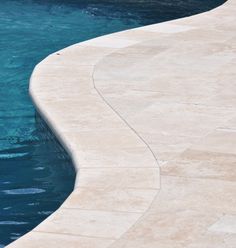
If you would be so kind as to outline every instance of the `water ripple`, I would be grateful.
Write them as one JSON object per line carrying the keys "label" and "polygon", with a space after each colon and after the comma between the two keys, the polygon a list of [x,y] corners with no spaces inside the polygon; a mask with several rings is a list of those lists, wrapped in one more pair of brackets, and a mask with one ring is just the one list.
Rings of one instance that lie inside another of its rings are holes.
{"label": "water ripple", "polygon": [[23,225],[28,224],[28,222],[24,222],[10,221],[0,221],[0,225]]}
{"label": "water ripple", "polygon": [[11,195],[22,195],[33,194],[37,194],[45,192],[45,190],[44,189],[32,188],[23,188],[21,189],[16,189],[6,190],[2,190],[3,193]]}

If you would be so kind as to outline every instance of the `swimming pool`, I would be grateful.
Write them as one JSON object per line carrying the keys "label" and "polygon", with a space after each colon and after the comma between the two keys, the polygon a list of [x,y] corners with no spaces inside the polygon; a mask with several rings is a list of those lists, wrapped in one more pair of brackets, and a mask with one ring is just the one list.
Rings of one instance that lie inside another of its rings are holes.
{"label": "swimming pool", "polygon": [[175,1],[171,0],[153,1],[145,1],[145,4],[140,1],[90,1],[34,0],[2,0],[0,4],[0,47],[1,51],[0,66],[0,154],[0,246],[4,246],[31,229],[45,218],[59,206],[73,188],[75,174],[69,158],[55,139],[45,124],[36,113],[28,96],[28,81],[34,66],[48,54],[74,43],[104,34],[139,26],[163,21],[197,13],[210,9],[224,2],[220,0],[214,1],[181,0]]}

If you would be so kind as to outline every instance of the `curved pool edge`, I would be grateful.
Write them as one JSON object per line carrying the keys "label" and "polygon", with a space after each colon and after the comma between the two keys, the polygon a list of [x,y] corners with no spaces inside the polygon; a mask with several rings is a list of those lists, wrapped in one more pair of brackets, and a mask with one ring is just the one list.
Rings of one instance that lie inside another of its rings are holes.
{"label": "curved pool edge", "polygon": [[[160,37],[167,37],[174,43],[175,36],[186,33],[190,30],[198,29],[199,34],[207,32],[208,26],[218,27],[220,18],[221,22],[230,22],[236,19],[232,10],[235,6],[235,0],[229,0],[225,4],[213,10],[198,15],[124,31],[100,37],[74,45],[52,54],[36,66],[32,75],[30,83],[30,93],[37,109],[71,157],[75,168],[79,172],[74,191],[59,209],[33,230],[7,247],[64,247],[93,247],[100,248],[112,246],[116,246],[116,241],[119,241],[117,247],[121,244],[123,238],[129,230],[138,225],[145,216],[154,211],[153,203],[161,190],[161,178],[159,165],[155,154],[150,145],[116,108],[104,97],[101,82],[106,80],[102,76],[106,59],[113,54],[118,53],[124,55],[137,45],[152,41]],[[136,234],[139,240],[141,234],[132,232],[133,239]],[[148,228],[155,229],[155,222]],[[127,242],[127,247],[134,247]],[[120,66],[117,62],[118,73]]]}

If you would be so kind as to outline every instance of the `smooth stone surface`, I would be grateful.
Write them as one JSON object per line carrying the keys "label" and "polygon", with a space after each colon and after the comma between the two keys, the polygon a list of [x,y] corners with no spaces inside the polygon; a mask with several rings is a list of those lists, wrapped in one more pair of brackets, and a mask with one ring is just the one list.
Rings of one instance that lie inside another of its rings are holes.
{"label": "smooth stone surface", "polygon": [[91,210],[69,209],[64,208],[57,211],[36,227],[34,230],[40,232],[72,234],[73,235],[78,235],[102,238],[118,239],[125,231],[131,227],[132,223],[138,219],[141,215],[138,213],[114,212]]}
{"label": "smooth stone surface", "polygon": [[80,168],[80,175],[77,187],[81,187],[100,188],[100,187],[107,188],[116,188],[120,189],[125,188],[150,189],[159,189],[160,187],[159,168],[116,168],[118,169],[110,168]]}
{"label": "smooth stone surface", "polygon": [[43,233],[33,231],[25,235],[16,242],[10,245],[14,248],[14,247],[27,248],[43,248],[54,247],[63,248],[67,247],[76,248],[80,247],[81,248],[93,248],[95,247],[100,248],[109,247],[113,242],[113,240],[97,238],[87,237],[72,235],[59,234],[49,233]]}
{"label": "smooth stone surface", "polygon": [[[149,207],[152,202],[153,198],[157,195],[158,191],[150,189],[123,189],[93,188],[88,187],[88,188],[80,186],[71,194],[67,200],[62,206],[62,208],[73,208],[93,210],[95,209],[97,210],[116,211],[139,212],[143,212]],[[91,203],[91,198],[93,200]]]}
{"label": "smooth stone surface", "polygon": [[208,229],[211,230],[209,231],[216,232],[231,233],[236,234],[236,215],[232,216],[227,215],[222,217]]}

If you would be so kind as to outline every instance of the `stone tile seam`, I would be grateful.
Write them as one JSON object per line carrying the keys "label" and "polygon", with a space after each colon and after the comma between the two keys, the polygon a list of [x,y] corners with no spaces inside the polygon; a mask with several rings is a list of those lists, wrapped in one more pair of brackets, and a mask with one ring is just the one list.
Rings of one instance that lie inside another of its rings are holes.
{"label": "stone tile seam", "polygon": [[74,234],[70,233],[64,233],[54,232],[42,231],[32,230],[32,232],[37,233],[43,233],[47,234],[60,235],[70,236],[77,237],[83,237],[90,238],[99,239],[110,240],[115,241],[115,239],[114,238],[100,237],[89,235]]}
{"label": "stone tile seam", "polygon": [[114,108],[106,99],[100,91],[96,86],[95,80],[94,77],[95,70],[96,64],[93,69],[92,77],[92,81],[93,81],[94,88],[103,101],[108,107],[112,109],[112,110],[132,131],[145,145],[151,153],[156,162],[158,167],[160,167],[158,160],[158,159],[147,142],[144,139],[128,122],[125,118],[122,117],[119,112],[115,109]]}
{"label": "stone tile seam", "polygon": [[[145,187],[147,188],[141,187],[116,187],[112,189],[117,190],[139,190],[154,191],[158,191],[162,188],[158,187],[154,188],[155,187]],[[77,186],[73,189],[76,190],[80,189],[78,188],[91,189],[89,190],[94,189],[104,189],[105,191],[106,187],[97,186],[97,185],[93,187],[85,186],[79,186],[81,185]]]}
{"label": "stone tile seam", "polygon": [[188,176],[179,176],[167,174],[162,174],[161,172],[161,177],[165,177],[169,178],[167,177],[174,178],[179,178],[189,180],[187,179],[192,179],[205,181],[207,180],[216,181],[229,182],[227,183],[234,182],[233,180],[216,178],[211,178],[209,177],[203,178],[199,176],[200,177],[195,176],[197,177],[190,176],[186,177]]}
{"label": "stone tile seam", "polygon": [[[151,153],[153,157],[156,162],[156,164],[159,169],[159,179],[160,183],[159,186],[159,190],[153,198],[149,206],[138,219],[138,220],[131,225],[131,227],[117,240],[121,239],[124,234],[140,221],[142,220],[145,215],[151,207],[154,202],[159,194],[161,190],[161,184],[162,186],[161,179],[161,170],[158,159],[149,145],[137,131],[129,124],[127,120],[126,120],[121,116],[117,110],[115,110],[113,106],[107,101],[103,95],[96,86],[94,76],[96,64],[93,69],[92,75],[92,79],[94,87],[94,88],[98,94],[107,106],[111,108],[114,113],[126,124],[141,141],[145,144],[147,148]],[[103,57],[108,57],[106,56],[105,56]],[[142,43],[141,41],[140,43]]]}
{"label": "stone tile seam", "polygon": [[92,166],[86,167],[86,165],[82,164],[84,165],[81,165],[85,167],[80,167],[80,170],[84,170],[84,171],[88,170],[99,169],[109,169],[116,170],[131,169],[158,169],[161,167],[153,166],[147,166],[143,167],[137,166],[125,166],[113,167],[108,165],[106,166],[102,166],[100,167],[96,166]]}
{"label": "stone tile seam", "polygon": [[[63,206],[62,204],[61,209],[79,211],[91,211],[91,212],[95,211],[102,212],[107,213],[105,212],[114,213],[121,213],[140,214],[146,211],[147,210],[133,211],[127,211],[117,210],[113,210],[97,209],[88,208],[72,207],[63,207]],[[157,189],[156,191],[158,191]]]}
{"label": "stone tile seam", "polygon": [[152,207],[152,206],[158,197],[161,191],[161,169],[159,164],[158,159],[147,142],[146,142],[134,128],[121,116],[105,98],[96,86],[94,76],[96,64],[93,69],[92,77],[93,85],[94,83],[94,88],[100,96],[104,103],[108,105],[119,117],[138,137],[147,147],[148,149],[151,153],[156,162],[157,166],[160,170],[159,178],[160,182],[160,188],[155,195],[152,200],[149,206],[137,220],[117,239],[108,247],[111,248],[115,245],[117,241],[122,239],[124,235],[136,225],[142,221],[142,220],[148,212]]}
{"label": "stone tile seam", "polygon": [[148,213],[149,211],[152,207],[154,203],[157,199],[158,198],[161,191],[161,188],[156,194],[153,199],[151,203],[144,213],[127,229],[126,232],[125,232],[117,239],[107,248],[111,248],[116,245],[117,241],[121,240],[125,235],[125,234],[131,230],[132,230],[132,228],[140,223],[145,217]]}

